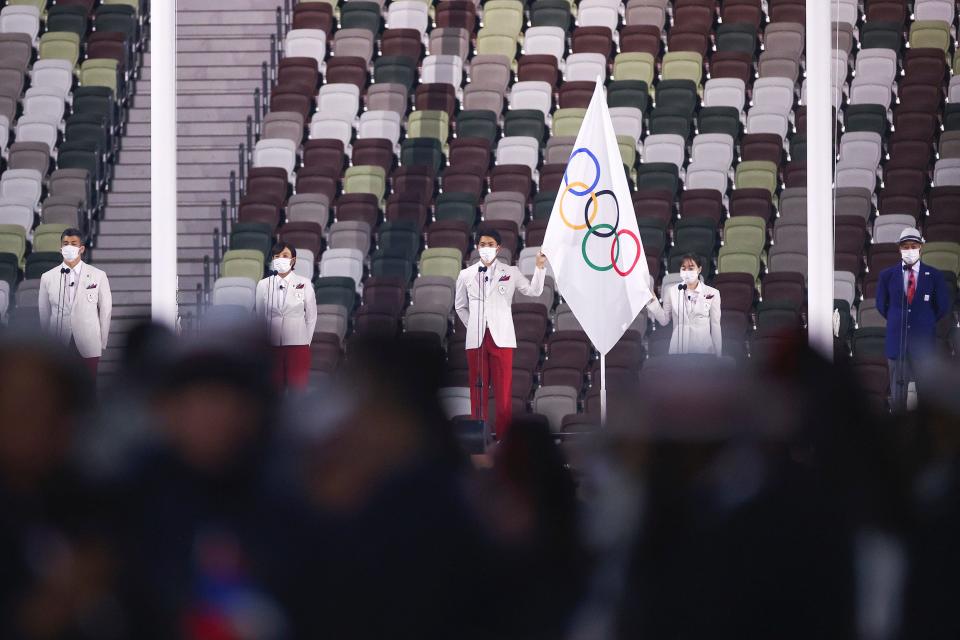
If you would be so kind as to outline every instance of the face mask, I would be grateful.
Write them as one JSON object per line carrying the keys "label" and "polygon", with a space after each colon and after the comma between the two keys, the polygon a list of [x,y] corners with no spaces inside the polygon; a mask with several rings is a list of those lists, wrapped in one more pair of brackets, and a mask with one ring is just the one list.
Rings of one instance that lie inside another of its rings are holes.
{"label": "face mask", "polygon": [[920,256],[920,249],[911,249],[909,250],[901,250],[901,254],[903,262],[908,265],[913,265],[919,260]]}
{"label": "face mask", "polygon": [[75,246],[71,245],[66,245],[61,248],[61,253],[65,261],[71,262],[77,259],[80,255],[80,247]]}
{"label": "face mask", "polygon": [[478,250],[481,260],[488,264],[493,262],[496,257],[497,249],[493,247],[482,247]]}
{"label": "face mask", "polygon": [[274,270],[281,274],[285,274],[291,270],[291,266],[292,260],[289,258],[274,258],[272,265]]}
{"label": "face mask", "polygon": [[694,270],[683,270],[679,272],[684,283],[691,284],[699,280],[699,273]]}

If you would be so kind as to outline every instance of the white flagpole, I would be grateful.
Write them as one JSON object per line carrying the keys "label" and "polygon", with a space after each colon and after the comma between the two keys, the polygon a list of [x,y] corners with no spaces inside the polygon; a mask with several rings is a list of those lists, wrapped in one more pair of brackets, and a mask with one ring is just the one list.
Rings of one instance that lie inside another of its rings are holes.
{"label": "white flagpole", "polygon": [[605,354],[601,354],[600,359],[600,366],[601,388],[600,394],[601,412],[601,426],[606,427],[607,407],[606,373],[605,368]]}

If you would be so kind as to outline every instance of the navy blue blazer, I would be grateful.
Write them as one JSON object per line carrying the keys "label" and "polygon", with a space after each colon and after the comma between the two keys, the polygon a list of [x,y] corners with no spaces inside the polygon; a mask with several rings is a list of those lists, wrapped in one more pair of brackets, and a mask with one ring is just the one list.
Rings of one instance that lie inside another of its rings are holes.
{"label": "navy blue blazer", "polygon": [[[921,261],[915,295],[907,311],[907,352],[914,355],[932,350],[935,346],[937,321],[950,311],[951,298],[943,273]],[[903,308],[904,302],[903,263],[899,262],[894,266],[884,270],[879,274],[876,301],[877,310],[887,321],[885,351],[888,359],[895,359],[900,356],[901,336],[903,329]]]}

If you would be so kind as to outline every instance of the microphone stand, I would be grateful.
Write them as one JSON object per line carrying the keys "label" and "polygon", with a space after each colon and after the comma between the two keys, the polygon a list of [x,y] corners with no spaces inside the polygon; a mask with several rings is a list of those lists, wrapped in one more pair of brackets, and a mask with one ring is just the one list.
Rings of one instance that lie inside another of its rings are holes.
{"label": "microphone stand", "polygon": [[65,266],[60,269],[60,285],[58,310],[57,327],[57,338],[59,341],[62,337],[62,323],[64,315],[64,299],[66,292],[66,283],[65,276],[71,270]]}
{"label": "microphone stand", "polygon": [[678,319],[678,354],[685,354],[684,348],[685,342],[683,330],[684,322],[685,300],[685,290],[688,288],[686,284],[681,283],[677,286],[679,307],[677,311]]}
{"label": "microphone stand", "polygon": [[267,306],[265,314],[265,318],[267,330],[268,344],[272,345],[272,320],[273,306],[275,302],[274,281],[277,272],[270,269],[268,279]]}
{"label": "microphone stand", "polygon": [[476,384],[479,400],[478,404],[479,418],[484,427],[486,423],[485,413],[486,393],[482,375],[483,363],[482,351],[483,347],[485,312],[485,284],[487,277],[485,274],[489,268],[482,264],[478,269],[479,304],[478,305],[480,313],[478,321],[477,372]]}
{"label": "microphone stand", "polygon": [[[909,304],[907,298],[907,283],[903,283],[903,275],[906,271],[904,268],[901,273],[901,322],[900,345],[898,357],[898,383],[899,387],[897,392],[895,401],[897,405],[897,410],[906,411],[908,391],[906,387],[905,373],[906,353],[908,342],[907,337]],[[908,282],[911,274],[913,265],[909,265],[910,271],[907,275]]]}

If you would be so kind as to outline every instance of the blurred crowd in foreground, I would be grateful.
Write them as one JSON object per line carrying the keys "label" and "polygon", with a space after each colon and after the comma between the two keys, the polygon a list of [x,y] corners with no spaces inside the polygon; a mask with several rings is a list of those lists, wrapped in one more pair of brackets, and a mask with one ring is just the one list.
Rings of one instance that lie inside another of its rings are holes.
{"label": "blurred crowd in foreground", "polygon": [[678,360],[623,394],[611,394],[607,429],[558,439],[541,420],[520,415],[506,439],[479,457],[465,453],[435,399],[443,373],[442,355],[403,340],[356,344],[339,376],[309,395],[278,397],[271,388],[268,349],[257,332],[243,328],[189,340],[147,325],[132,333],[122,374],[98,393],[80,363],[38,336],[0,335],[0,639],[45,638],[330,639],[502,639],[859,638],[960,638],[960,374],[954,363],[935,363],[926,371],[919,410],[905,416],[873,415],[844,367],[828,365],[797,344],[752,369],[721,370],[715,360]]}

